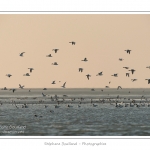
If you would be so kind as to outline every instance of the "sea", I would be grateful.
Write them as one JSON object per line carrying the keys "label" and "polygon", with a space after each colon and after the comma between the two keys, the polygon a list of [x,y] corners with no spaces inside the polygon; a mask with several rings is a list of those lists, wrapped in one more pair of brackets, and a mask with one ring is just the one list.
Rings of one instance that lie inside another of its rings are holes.
{"label": "sea", "polygon": [[92,89],[88,88],[80,89],[70,89],[66,88],[58,89],[16,89],[16,91],[9,90],[0,90],[0,135],[3,136],[150,136],[150,89],[113,89],[109,88],[103,89],[99,88]]}

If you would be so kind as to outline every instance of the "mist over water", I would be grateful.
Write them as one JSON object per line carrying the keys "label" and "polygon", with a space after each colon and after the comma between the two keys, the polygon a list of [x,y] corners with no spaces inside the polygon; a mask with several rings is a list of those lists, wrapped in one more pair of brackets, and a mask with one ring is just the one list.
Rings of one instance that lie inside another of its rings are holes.
{"label": "mist over water", "polygon": [[[91,91],[91,89],[49,89],[45,90],[39,89],[31,89],[31,92],[28,92],[28,89],[18,90],[14,92],[6,90],[1,90],[0,93],[1,100],[0,111],[0,136],[9,136],[13,135],[20,136],[27,136],[25,135],[34,136],[95,136],[150,136],[150,109],[147,105],[138,107],[125,107],[119,108],[115,107],[115,103],[107,102],[101,103],[94,101],[94,99],[100,98],[112,97],[112,96],[116,97],[118,95],[123,98],[128,97],[138,97],[140,98],[143,94],[147,99],[147,103],[149,103],[149,99],[150,89],[124,89],[120,90],[112,89],[103,89],[104,91],[102,93],[101,89],[95,89],[95,91]],[[59,108],[55,108],[55,105],[58,105],[55,99],[50,103],[44,103],[46,101],[51,101],[50,96],[54,97],[54,95],[58,95],[58,97],[63,97],[63,95],[67,95],[66,99],[74,97],[78,98],[82,97],[85,98],[81,104],[78,100],[68,100],[67,103],[60,103]],[[9,103],[7,102],[12,102],[12,100],[16,102],[18,108],[16,108],[15,104]],[[25,101],[27,105],[27,108],[21,108]],[[83,103],[88,99],[93,98],[93,103],[90,101],[87,100],[87,103]],[[49,94],[45,97],[42,97],[42,92],[45,94]],[[43,103],[40,103],[39,104],[39,100],[43,100]],[[93,104],[97,106],[93,108]],[[38,99],[32,99],[36,97]],[[67,107],[68,103],[70,107]],[[130,94],[128,93],[130,90]],[[25,100],[22,98],[26,98]],[[76,101],[76,103],[73,102]]]}

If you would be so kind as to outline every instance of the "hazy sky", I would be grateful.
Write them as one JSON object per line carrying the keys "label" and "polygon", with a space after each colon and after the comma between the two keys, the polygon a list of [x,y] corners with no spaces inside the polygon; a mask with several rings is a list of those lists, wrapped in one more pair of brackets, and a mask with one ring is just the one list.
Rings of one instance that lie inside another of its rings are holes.
{"label": "hazy sky", "polygon": [[[60,15],[17,15],[0,15],[0,87],[13,87],[17,88],[19,84],[23,85],[27,88],[60,88],[65,81],[67,88],[103,88],[106,86],[110,86],[110,88],[115,88],[120,85],[124,88],[148,88],[150,86],[145,79],[150,78],[150,69],[145,68],[150,65],[150,15],[117,15],[101,15],[103,14],[95,15],[79,15],[66,14]],[[29,67],[33,67],[35,69],[30,77],[24,76],[22,75],[29,72]],[[137,71],[132,76],[129,70],[127,70],[122,67],[126,66]],[[125,49],[132,49],[131,54],[126,53]],[[97,76],[95,75],[103,70],[103,76]],[[55,54],[52,49],[58,48],[60,50]],[[75,41],[77,45],[70,45],[70,41]],[[19,56],[20,52],[25,52],[24,57]],[[86,62],[80,61],[86,57],[89,60]],[[90,80],[86,78],[87,73],[91,75]],[[81,67],[84,69],[82,73],[77,70]],[[118,72],[118,77],[110,76]],[[12,74],[12,77],[8,78],[5,74]],[[51,65],[53,62],[57,62],[58,66]],[[128,72],[130,73],[130,77],[124,76]],[[133,83],[130,79],[139,79]],[[45,57],[50,54],[54,57]],[[51,84],[54,79],[56,84]],[[123,58],[123,61],[119,61],[119,58]]]}

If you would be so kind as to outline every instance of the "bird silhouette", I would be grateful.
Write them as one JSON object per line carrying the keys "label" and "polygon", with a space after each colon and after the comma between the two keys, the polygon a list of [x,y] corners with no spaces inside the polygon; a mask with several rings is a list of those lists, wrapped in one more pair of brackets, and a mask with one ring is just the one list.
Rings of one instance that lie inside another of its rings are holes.
{"label": "bird silhouette", "polygon": [[84,62],[88,61],[87,58],[85,58],[82,60],[80,61],[86,61]]}
{"label": "bird silhouette", "polygon": [[132,79],[131,78],[132,82],[137,81],[137,79]]}
{"label": "bird silhouette", "polygon": [[45,97],[46,97],[46,94],[42,93],[42,96]]}
{"label": "bird silhouette", "polygon": [[10,74],[6,74],[6,76],[10,78],[12,75]]}
{"label": "bird silhouette", "polygon": [[1,89],[3,90],[7,90],[7,88],[5,87],[3,88]]}
{"label": "bird silhouette", "polygon": [[110,76],[118,77],[118,74],[114,74]]}
{"label": "bird silhouette", "polygon": [[56,84],[54,80],[51,84]]}
{"label": "bird silhouette", "polygon": [[72,43],[70,44],[75,45],[77,43],[73,41],[68,43]]}
{"label": "bird silhouette", "polygon": [[121,90],[123,88],[120,86],[118,86],[117,91],[120,87]]}
{"label": "bird silhouette", "polygon": [[50,54],[48,55],[45,56],[47,57],[52,57],[52,55]]}
{"label": "bird silhouette", "polygon": [[57,53],[57,51],[60,49],[55,49],[51,50],[56,52],[55,53]]}
{"label": "bird silhouette", "polygon": [[24,88],[24,84],[22,87],[19,83],[19,88],[23,89]]}
{"label": "bird silhouette", "polygon": [[12,90],[13,93],[17,90],[15,89],[9,89]]}
{"label": "bird silhouette", "polygon": [[125,59],[119,58],[120,61],[123,61]]}
{"label": "bird silhouette", "polygon": [[34,69],[32,68],[27,68],[30,70],[30,74]]}
{"label": "bird silhouette", "polygon": [[144,80],[148,80],[148,84],[150,84],[150,79],[146,79]]}
{"label": "bird silhouette", "polygon": [[83,68],[79,68],[79,72],[83,72]]}
{"label": "bird silhouette", "polygon": [[61,87],[65,88],[66,82],[61,86]]}
{"label": "bird silhouette", "polygon": [[86,75],[88,80],[90,79],[88,78],[92,76],[88,74]]}
{"label": "bird silhouette", "polygon": [[59,63],[56,62],[52,63],[52,65],[59,65],[57,64]]}
{"label": "bird silhouette", "polygon": [[99,72],[96,76],[102,76],[103,74],[103,72]]}
{"label": "bird silhouette", "polygon": [[129,77],[129,73],[125,73],[127,74],[125,75]]}
{"label": "bird silhouette", "polygon": [[26,52],[23,52],[19,54],[21,55],[19,56],[23,57],[23,54]]}
{"label": "bird silhouette", "polygon": [[31,74],[27,73],[22,76],[31,76],[29,75]]}
{"label": "bird silhouette", "polygon": [[126,51],[126,52],[130,54],[131,50],[128,49],[124,51]]}
{"label": "bird silhouette", "polygon": [[132,75],[136,70],[132,69],[128,71],[131,71]]}
{"label": "bird silhouette", "polygon": [[129,69],[129,67],[128,67],[124,67],[122,68]]}

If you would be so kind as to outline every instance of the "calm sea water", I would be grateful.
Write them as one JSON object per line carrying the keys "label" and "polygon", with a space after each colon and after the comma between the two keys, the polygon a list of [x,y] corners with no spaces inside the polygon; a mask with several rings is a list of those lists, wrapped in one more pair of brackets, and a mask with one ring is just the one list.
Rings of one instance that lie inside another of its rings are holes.
{"label": "calm sea water", "polygon": [[[100,89],[95,89],[95,91],[91,91],[91,89],[50,89],[46,90],[36,89],[31,89],[31,92],[28,92],[28,89],[18,90],[13,93],[7,90],[6,91],[2,90],[0,92],[0,100],[2,105],[0,105],[0,136],[11,136],[9,135],[23,136],[29,135],[30,136],[150,136],[150,107],[147,107],[147,105],[139,107],[128,107],[116,108],[114,103],[99,103],[93,102],[97,106],[93,108],[93,104],[89,101],[88,103],[73,103],[72,101],[68,101],[67,104],[63,103],[59,104],[59,108],[54,108],[57,103],[54,99],[53,103],[46,104],[42,103],[38,103],[39,100],[43,100],[50,101],[50,96],[58,95],[59,97],[63,97],[63,95],[68,95],[68,97],[101,98],[116,96],[118,95],[124,98],[126,97],[139,98],[142,96],[146,97],[148,102],[150,97],[150,89],[125,89],[121,90],[111,89],[104,89],[103,93]],[[15,104],[13,104],[8,102],[17,101],[22,102],[22,99],[16,99],[21,97],[22,98],[26,97],[27,108],[22,108],[23,103],[17,103],[17,108]],[[42,97],[42,92],[48,96],[46,97]],[[68,103],[70,107],[66,107]],[[29,104],[30,100],[33,102]],[[32,99],[36,97],[38,99]]]}

